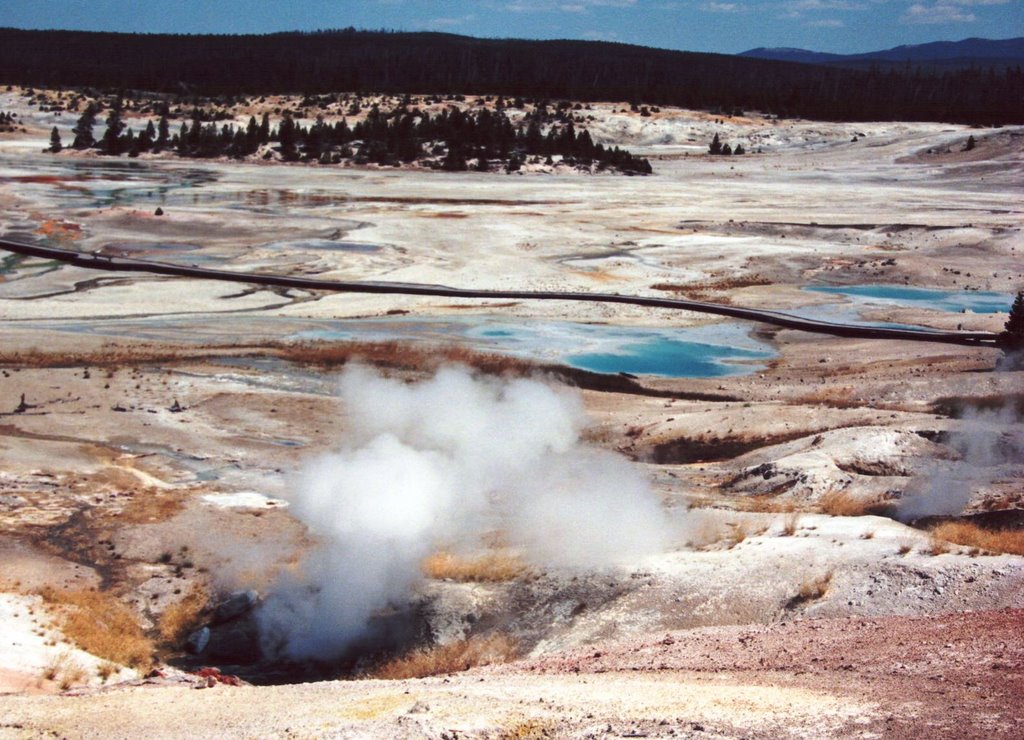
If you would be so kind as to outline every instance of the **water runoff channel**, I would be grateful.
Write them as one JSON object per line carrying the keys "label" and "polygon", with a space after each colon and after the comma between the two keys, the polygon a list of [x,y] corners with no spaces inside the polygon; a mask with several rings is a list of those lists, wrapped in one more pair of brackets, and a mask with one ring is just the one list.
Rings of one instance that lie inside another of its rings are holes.
{"label": "water runoff channel", "polygon": [[[796,314],[683,299],[607,293],[492,290],[427,284],[368,281],[337,281],[264,273],[248,273],[194,265],[188,266],[126,256],[110,256],[0,238],[0,248],[22,256],[36,257],[105,272],[133,272],[317,291],[529,301],[566,301],[612,303],[697,312],[833,336],[897,341],[934,342],[967,346],[997,346],[999,334],[988,332],[943,331],[911,326],[855,323]],[[727,330],[724,344],[721,327],[689,328],[684,338],[669,327],[640,332],[633,328],[550,323],[539,327],[489,321],[481,325],[464,324],[454,328],[468,340],[492,344],[515,353],[517,348],[536,343],[560,346],[566,364],[590,371],[671,377],[712,377],[750,370],[749,364],[772,356],[768,347],[743,339],[745,332]],[[1009,298],[1000,294],[980,293],[963,296],[928,290],[893,286],[808,287],[812,291],[840,294],[847,298],[926,306],[946,310],[969,310],[986,313],[1008,310]],[[331,327],[304,332],[299,339],[355,339],[367,331],[418,334],[417,320],[383,322],[359,320],[334,323]],[[573,338],[589,346],[589,351],[572,353]]]}

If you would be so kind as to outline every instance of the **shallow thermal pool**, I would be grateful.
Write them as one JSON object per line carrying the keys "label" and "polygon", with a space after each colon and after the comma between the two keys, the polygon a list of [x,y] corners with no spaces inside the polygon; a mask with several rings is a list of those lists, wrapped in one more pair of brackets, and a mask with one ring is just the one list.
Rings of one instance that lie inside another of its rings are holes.
{"label": "shallow thermal pool", "polygon": [[388,319],[361,321],[333,322],[329,328],[310,329],[294,335],[294,339],[314,339],[377,340],[404,339],[467,344],[482,351],[499,352],[541,361],[555,362],[594,372],[675,377],[716,377],[751,372],[763,367],[763,361],[774,356],[773,349],[748,337],[750,325],[720,324],[675,329],[665,328],[627,327],[567,322],[507,321],[475,318],[428,321],[420,319]]}
{"label": "shallow thermal pool", "polygon": [[1007,312],[1013,300],[1011,295],[989,291],[949,291],[893,285],[871,284],[852,286],[810,286],[804,289],[814,292],[845,296],[859,303],[889,305],[954,312],[968,311],[981,314]]}

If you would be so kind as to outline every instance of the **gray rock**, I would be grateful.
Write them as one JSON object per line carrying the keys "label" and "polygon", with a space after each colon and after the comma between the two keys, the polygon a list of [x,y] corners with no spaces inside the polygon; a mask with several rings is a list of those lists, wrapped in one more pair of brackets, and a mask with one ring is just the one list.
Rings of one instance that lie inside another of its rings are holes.
{"label": "gray rock", "polygon": [[206,648],[210,640],[211,635],[211,631],[209,627],[204,626],[190,634],[186,640],[185,647],[188,652],[194,654],[201,654]]}
{"label": "gray rock", "polygon": [[249,613],[256,605],[258,601],[258,593],[253,590],[234,592],[233,594],[216,606],[212,622],[214,624],[220,624],[237,619]]}

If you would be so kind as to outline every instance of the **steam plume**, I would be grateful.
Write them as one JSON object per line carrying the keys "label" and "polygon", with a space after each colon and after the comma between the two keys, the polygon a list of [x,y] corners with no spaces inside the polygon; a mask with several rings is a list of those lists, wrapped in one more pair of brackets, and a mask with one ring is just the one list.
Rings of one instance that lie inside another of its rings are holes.
{"label": "steam plume", "polygon": [[931,516],[954,516],[960,514],[971,500],[972,495],[978,488],[989,484],[1008,473],[1007,466],[1019,465],[1024,458],[1024,427],[1013,403],[1007,403],[1004,408],[994,411],[986,411],[969,408],[963,415],[961,428],[953,434],[949,444],[960,455],[957,461],[936,462],[932,469],[914,481],[899,505],[898,517],[905,522]]}
{"label": "steam plume", "polygon": [[487,534],[499,530],[510,546],[521,549],[527,559],[543,567],[602,567],[659,551],[667,545],[668,524],[656,496],[635,466],[610,452],[587,446],[579,438],[586,421],[578,396],[534,380],[499,380],[476,378],[462,368],[443,369],[431,380],[412,385],[388,379],[362,367],[344,373],[339,386],[348,422],[340,450],[308,463],[292,496],[292,510],[320,541],[297,574],[281,581],[258,613],[265,649],[296,659],[331,659],[366,634],[369,617],[387,605],[402,602],[420,577],[420,563],[437,545],[473,547]]}

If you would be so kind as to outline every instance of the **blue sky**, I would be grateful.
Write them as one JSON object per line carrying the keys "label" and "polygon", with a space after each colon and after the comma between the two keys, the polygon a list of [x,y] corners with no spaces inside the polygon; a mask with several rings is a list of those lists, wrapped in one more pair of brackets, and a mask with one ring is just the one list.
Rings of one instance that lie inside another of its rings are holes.
{"label": "blue sky", "polygon": [[0,0],[0,26],[146,32],[221,33],[260,33],[286,30],[348,27],[440,31],[488,37],[604,39],[673,49],[734,53],[758,46],[789,46],[841,53],[869,51],[900,45],[972,37],[1003,38],[1024,35],[1024,0],[307,0]]}

